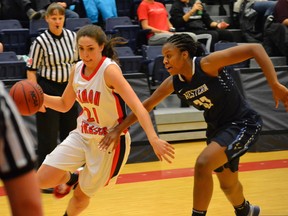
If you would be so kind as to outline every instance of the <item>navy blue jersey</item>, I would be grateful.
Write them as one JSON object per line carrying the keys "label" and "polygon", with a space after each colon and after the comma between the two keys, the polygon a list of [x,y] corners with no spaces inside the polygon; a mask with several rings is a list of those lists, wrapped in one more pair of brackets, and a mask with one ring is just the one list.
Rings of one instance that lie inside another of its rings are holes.
{"label": "navy blue jersey", "polygon": [[237,120],[241,120],[245,115],[251,111],[251,109],[246,102],[240,92],[236,84],[231,76],[225,68],[221,71],[217,77],[213,77],[209,76],[201,70],[200,64],[201,56],[193,59],[194,67],[194,74],[190,83],[186,82],[182,79],[180,75],[175,75],[173,78],[173,83],[175,91],[179,98],[186,100],[188,104],[193,106],[199,110],[204,110],[204,117],[207,124],[208,130],[211,132],[221,128],[226,124]]}

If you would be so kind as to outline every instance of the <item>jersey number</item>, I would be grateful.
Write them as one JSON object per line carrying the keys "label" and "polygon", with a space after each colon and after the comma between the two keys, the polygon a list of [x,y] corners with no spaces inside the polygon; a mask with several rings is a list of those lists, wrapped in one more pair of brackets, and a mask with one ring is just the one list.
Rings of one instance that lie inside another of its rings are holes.
{"label": "jersey number", "polygon": [[212,101],[205,96],[202,97],[198,99],[193,101],[195,105],[200,106],[202,106],[207,109],[209,109],[214,105],[210,102]]}
{"label": "jersey number", "polygon": [[82,111],[87,113],[87,121],[90,122],[94,122],[99,123],[99,121],[96,109],[94,108],[92,108],[93,112],[92,114],[89,109],[85,107],[82,109],[84,110]]}

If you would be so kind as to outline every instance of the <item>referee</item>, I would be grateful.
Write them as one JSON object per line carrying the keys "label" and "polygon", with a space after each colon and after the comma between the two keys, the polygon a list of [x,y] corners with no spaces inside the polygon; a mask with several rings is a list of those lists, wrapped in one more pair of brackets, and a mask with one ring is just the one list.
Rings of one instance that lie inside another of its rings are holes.
{"label": "referee", "polygon": [[5,190],[9,199],[12,215],[23,215],[24,211],[26,215],[33,216],[43,216],[41,197],[39,187],[34,169],[34,165],[36,157],[32,140],[31,135],[24,125],[24,123],[15,106],[14,103],[8,94],[2,82],[0,82],[0,178],[4,184]]}
{"label": "referee", "polygon": [[[65,16],[65,9],[60,5],[56,3],[53,3],[47,8],[45,18],[48,24],[48,29],[37,37],[33,42],[30,48],[29,58],[27,62],[27,78],[38,83],[42,88],[44,92],[50,95],[61,96],[68,82],[70,71],[73,64],[79,60],[78,51],[76,45],[76,33],[64,28]],[[36,113],[37,134],[38,140],[38,147],[37,151],[38,157],[38,167],[41,165],[47,155],[56,147],[58,143],[66,138],[70,131],[76,128],[76,120],[78,116],[78,107],[76,102],[68,113],[63,113],[47,108],[45,113],[40,112]]]}

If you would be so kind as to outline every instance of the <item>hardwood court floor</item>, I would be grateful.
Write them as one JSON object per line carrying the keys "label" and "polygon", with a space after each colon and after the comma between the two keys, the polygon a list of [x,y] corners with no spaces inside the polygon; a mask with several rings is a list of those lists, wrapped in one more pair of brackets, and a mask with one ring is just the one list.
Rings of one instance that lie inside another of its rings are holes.
{"label": "hardwood court floor", "polygon": [[[172,164],[164,162],[151,162],[131,164],[127,164],[124,168],[117,184],[112,187],[103,189],[92,199],[89,208],[81,215],[86,216],[191,216],[193,180],[193,168],[194,162],[198,154],[205,146],[205,142],[192,142],[190,143],[174,144],[176,154],[176,158]],[[244,191],[247,199],[251,202],[261,206],[261,216],[288,216],[288,151],[274,151],[276,152],[258,153],[248,153],[242,157],[240,168],[240,179],[244,187]],[[207,216],[234,216],[233,209],[226,199],[219,187],[217,179],[213,174],[214,182],[214,191],[210,206],[208,211]],[[50,216],[61,216],[64,212],[71,193],[65,198],[58,200],[51,195],[47,194],[43,194],[43,202],[45,215]],[[0,197],[0,216],[8,216],[9,212],[5,195]]]}

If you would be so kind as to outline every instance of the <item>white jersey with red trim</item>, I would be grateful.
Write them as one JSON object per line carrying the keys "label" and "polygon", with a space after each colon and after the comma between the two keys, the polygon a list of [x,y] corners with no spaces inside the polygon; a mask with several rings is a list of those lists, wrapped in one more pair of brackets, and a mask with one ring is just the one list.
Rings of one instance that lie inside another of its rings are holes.
{"label": "white jersey with red trim", "polygon": [[84,70],[85,66],[82,61],[77,63],[74,75],[73,87],[76,93],[76,98],[83,110],[77,120],[78,122],[78,129],[83,135],[87,134],[88,136],[93,135],[105,135],[109,131],[120,123],[126,116],[125,104],[122,98],[112,89],[107,86],[105,82],[104,75],[106,69],[109,65],[113,64],[117,65],[117,63],[107,57],[103,57],[94,72],[88,77],[84,75]]}

